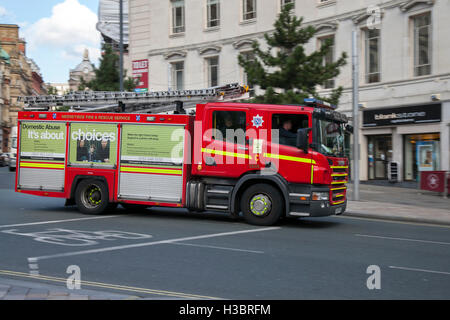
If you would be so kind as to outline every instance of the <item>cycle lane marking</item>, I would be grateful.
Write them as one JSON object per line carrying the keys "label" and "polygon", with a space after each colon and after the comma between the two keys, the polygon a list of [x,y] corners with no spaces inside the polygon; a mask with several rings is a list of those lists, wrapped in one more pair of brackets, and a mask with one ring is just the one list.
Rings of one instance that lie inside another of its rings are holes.
{"label": "cycle lane marking", "polygon": [[277,230],[282,229],[279,227],[270,227],[266,228],[250,229],[244,230],[227,232],[210,234],[195,236],[162,240],[149,242],[118,246],[95,249],[77,251],[50,255],[34,257],[28,258],[34,261],[38,261],[51,259],[58,258],[75,256],[89,254],[108,252],[134,248],[144,247],[162,244],[169,244],[179,242],[194,240],[204,239],[234,235]]}
{"label": "cycle lane marking", "polygon": [[46,224],[51,224],[67,222],[80,221],[86,220],[101,219],[102,219],[118,217],[121,215],[111,215],[109,216],[94,217],[82,218],[70,219],[58,220],[46,221],[17,224],[4,225],[0,225],[0,228],[18,227],[23,226],[39,225]]}

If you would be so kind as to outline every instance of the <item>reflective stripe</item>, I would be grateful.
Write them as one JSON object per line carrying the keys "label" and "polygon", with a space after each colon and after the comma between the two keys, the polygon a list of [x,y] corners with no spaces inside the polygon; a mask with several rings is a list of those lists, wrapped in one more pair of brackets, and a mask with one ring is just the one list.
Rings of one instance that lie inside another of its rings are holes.
{"label": "reflective stripe", "polygon": [[314,179],[313,181],[314,172],[313,174],[314,170],[314,165],[311,165],[311,184],[313,184]]}
{"label": "reflective stripe", "polygon": [[334,174],[330,175],[334,177],[335,176],[346,176],[349,174],[344,173],[346,174]]}
{"label": "reflective stripe", "polygon": [[349,167],[347,166],[332,166],[329,168],[336,169],[346,169]]}
{"label": "reflective stripe", "polygon": [[347,187],[343,187],[339,188],[332,188],[331,191],[340,190],[347,189]]}
{"label": "reflective stripe", "polygon": [[339,194],[335,195],[335,197],[344,197],[344,195],[342,194]]}
{"label": "reflective stripe", "polygon": [[345,202],[345,199],[344,201],[334,202],[333,205],[335,205],[340,204]]}
{"label": "reflective stripe", "polygon": [[178,175],[182,175],[182,169],[162,169],[148,168],[128,167],[121,167],[120,171],[123,172],[127,172],[144,173],[169,174]]}
{"label": "reflective stripe", "polygon": [[336,181],[334,182],[330,183],[332,184],[345,184],[348,182],[346,181]]}
{"label": "reflective stripe", "polygon": [[52,163],[34,163],[24,162],[20,162],[20,167],[34,168],[38,168],[57,169],[64,169],[65,167],[64,163],[60,164]]}
{"label": "reflective stripe", "polygon": [[264,157],[282,160],[292,161],[310,164],[315,164],[317,163],[313,160],[308,158],[295,157],[291,156],[280,155],[274,154],[269,154],[265,153],[264,156]]}
{"label": "reflective stripe", "polygon": [[252,159],[252,157],[246,154],[240,153],[236,153],[218,150],[217,150],[202,148],[202,152],[205,153],[227,156],[232,157],[248,159]]}

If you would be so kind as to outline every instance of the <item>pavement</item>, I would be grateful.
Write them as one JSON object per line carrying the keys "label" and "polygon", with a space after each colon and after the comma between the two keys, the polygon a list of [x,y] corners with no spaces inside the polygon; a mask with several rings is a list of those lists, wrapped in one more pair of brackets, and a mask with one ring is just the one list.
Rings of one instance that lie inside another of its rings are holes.
{"label": "pavement", "polygon": [[118,294],[94,290],[78,289],[70,290],[63,286],[31,281],[14,280],[6,278],[0,277],[0,300],[135,300],[140,298],[136,296]]}
{"label": "pavement", "polygon": [[[426,223],[442,225],[450,225],[450,198],[444,198],[442,194],[417,189],[375,185],[367,184],[360,184],[360,201],[348,201],[347,209],[344,215],[378,219],[422,223]],[[353,184],[349,184],[348,199],[352,199],[353,193]]]}

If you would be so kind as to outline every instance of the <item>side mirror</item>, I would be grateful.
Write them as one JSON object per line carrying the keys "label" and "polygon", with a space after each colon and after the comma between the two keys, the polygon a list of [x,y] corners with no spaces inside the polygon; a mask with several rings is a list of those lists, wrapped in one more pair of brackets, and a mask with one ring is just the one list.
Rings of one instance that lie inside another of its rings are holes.
{"label": "side mirror", "polygon": [[306,153],[308,153],[309,145],[309,131],[313,130],[311,129],[313,128],[302,128],[297,131],[297,136],[296,147],[302,150]]}

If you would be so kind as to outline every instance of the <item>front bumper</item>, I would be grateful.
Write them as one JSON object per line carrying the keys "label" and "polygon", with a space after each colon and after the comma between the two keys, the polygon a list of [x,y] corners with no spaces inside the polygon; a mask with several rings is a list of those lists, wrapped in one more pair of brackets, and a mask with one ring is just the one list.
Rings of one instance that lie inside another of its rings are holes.
{"label": "front bumper", "polygon": [[303,185],[290,185],[289,206],[289,211],[287,214],[288,217],[320,217],[336,215],[340,215],[345,212],[347,204],[347,198],[343,202],[336,205],[332,205],[329,200],[324,200],[312,201],[310,195],[314,192],[322,192],[329,193],[330,191],[329,187],[322,187]]}

